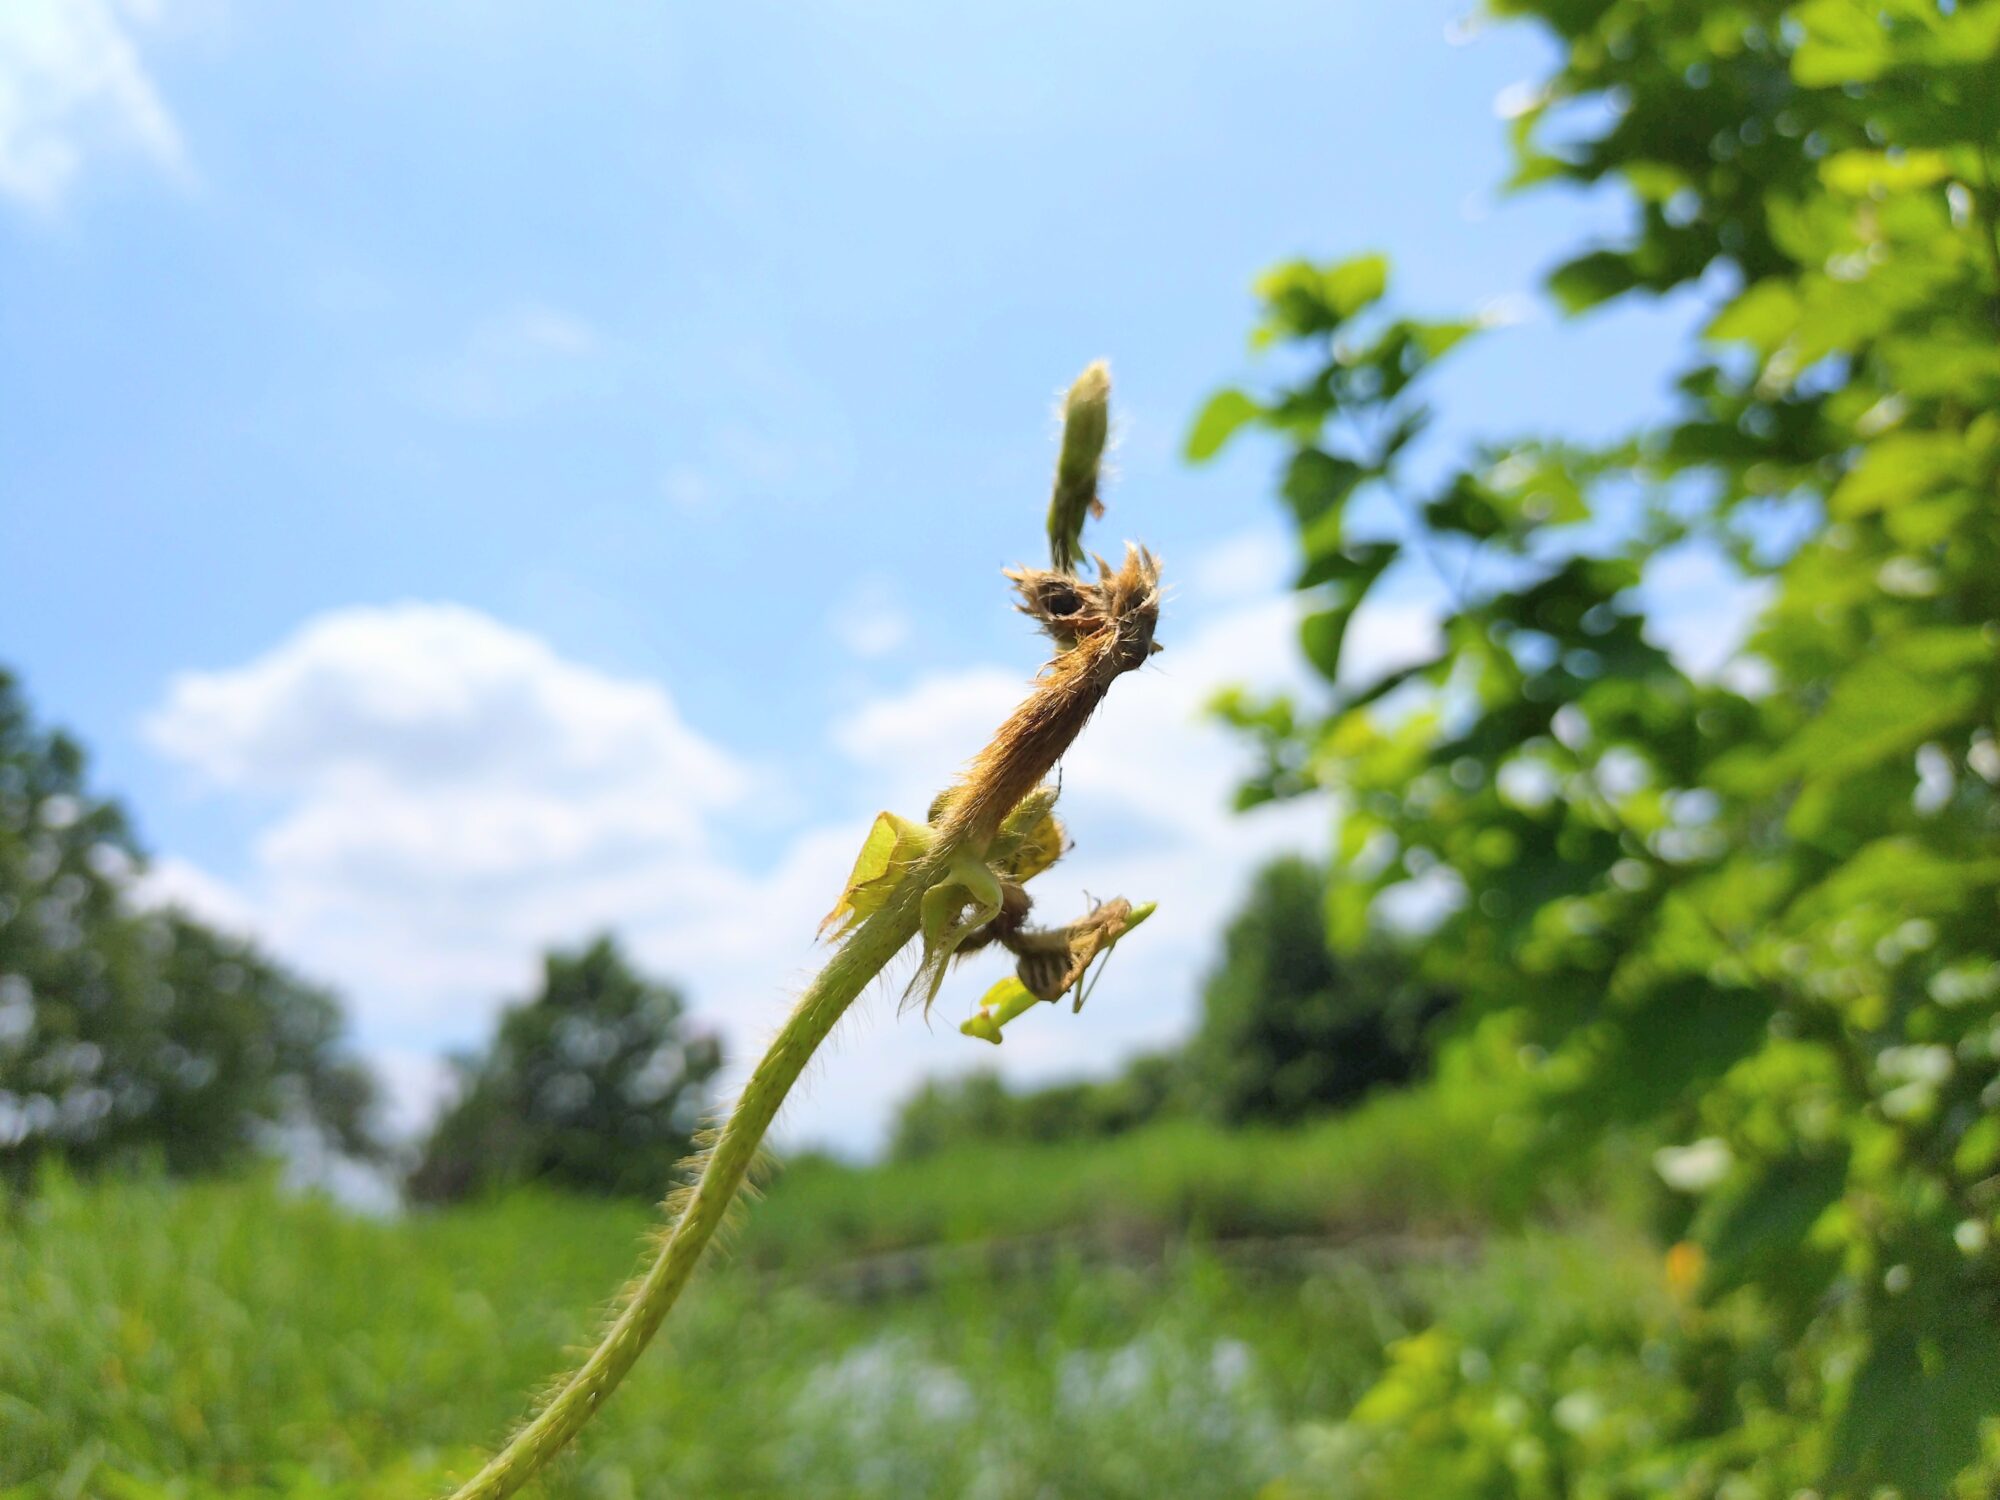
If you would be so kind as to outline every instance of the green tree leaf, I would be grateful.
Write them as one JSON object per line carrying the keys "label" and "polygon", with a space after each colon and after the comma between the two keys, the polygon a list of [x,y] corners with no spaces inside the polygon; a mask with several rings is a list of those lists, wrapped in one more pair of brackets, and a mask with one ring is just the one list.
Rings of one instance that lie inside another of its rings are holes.
{"label": "green tree leaf", "polygon": [[1389,261],[1382,254],[1367,254],[1333,264],[1322,272],[1322,282],[1327,302],[1342,319],[1350,318],[1382,298],[1388,285]]}
{"label": "green tree leaf", "polygon": [[1969,1307],[1943,1327],[1928,1331],[1893,1324],[1879,1333],[1854,1378],[1833,1433],[1831,1479],[1840,1486],[1894,1485],[1906,1496],[1944,1495],[1952,1480],[1979,1456],[1981,1423],[2000,1410],[2000,1332],[1991,1317]]}
{"label": "green tree leaf", "polygon": [[1201,463],[1213,458],[1243,426],[1258,419],[1262,411],[1258,404],[1243,392],[1232,388],[1219,391],[1208,400],[1190,428],[1184,447],[1184,456],[1189,462]]}

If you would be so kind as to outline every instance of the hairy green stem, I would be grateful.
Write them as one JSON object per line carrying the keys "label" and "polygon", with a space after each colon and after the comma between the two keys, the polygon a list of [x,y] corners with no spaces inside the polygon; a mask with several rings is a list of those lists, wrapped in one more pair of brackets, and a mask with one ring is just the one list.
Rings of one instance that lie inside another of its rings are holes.
{"label": "hairy green stem", "polygon": [[719,1227],[751,1167],[766,1132],[807,1063],[851,1004],[918,932],[919,902],[938,862],[935,855],[904,879],[886,905],[863,923],[837,951],[808,988],[752,1074],[720,1134],[677,1221],[670,1228],[657,1255],[595,1350],[540,1412],[472,1479],[454,1493],[452,1500],[498,1500],[517,1491],[566,1444],[612,1393],[657,1331]]}
{"label": "hairy green stem", "polygon": [[[999,911],[998,883],[984,862],[1008,815],[1053,769],[1118,676],[1143,664],[1153,650],[1159,600],[1157,564],[1144,549],[1129,547],[1124,566],[1087,585],[1066,574],[1063,561],[1080,552],[1082,526],[1096,505],[1097,469],[1108,429],[1109,373],[1101,362],[1090,366],[1071,389],[1049,535],[1061,571],[1061,609],[1032,607],[1061,650],[932,819],[934,839],[871,915],[843,942],[801,998],[748,1081],[649,1267],[633,1288],[597,1347],[540,1411],[452,1500],[498,1500],[519,1490],[577,1433],[621,1382],[677,1300],[751,1170],[767,1130],[808,1062],[852,1003],[911,940],[924,930],[929,994],[964,937],[967,905],[980,905],[982,923]],[[922,907],[932,893],[934,908],[928,923]],[[1029,589],[1024,596],[1031,607],[1043,596]],[[979,863],[970,871],[960,861],[969,854]]]}

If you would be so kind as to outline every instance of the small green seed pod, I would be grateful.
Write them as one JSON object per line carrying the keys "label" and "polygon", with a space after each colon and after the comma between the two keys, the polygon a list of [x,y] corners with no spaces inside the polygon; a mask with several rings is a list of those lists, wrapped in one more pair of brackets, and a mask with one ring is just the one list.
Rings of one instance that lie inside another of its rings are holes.
{"label": "small green seed pod", "polygon": [[1108,438],[1110,378],[1107,362],[1100,360],[1090,364],[1071,386],[1065,400],[1062,440],[1048,518],[1048,528],[1053,566],[1060,571],[1073,573],[1083,557],[1081,537],[1087,519],[1103,515],[1103,507],[1098,497],[1099,470]]}

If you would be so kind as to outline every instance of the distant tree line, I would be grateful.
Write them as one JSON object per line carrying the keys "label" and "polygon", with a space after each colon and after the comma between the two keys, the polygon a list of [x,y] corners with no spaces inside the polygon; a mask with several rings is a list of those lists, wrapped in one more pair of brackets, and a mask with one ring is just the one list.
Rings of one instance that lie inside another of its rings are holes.
{"label": "distant tree line", "polygon": [[[295,975],[250,944],[177,910],[141,910],[128,894],[144,860],[123,808],[89,787],[84,750],[71,736],[36,724],[14,679],[0,671],[0,1181],[25,1184],[53,1157],[79,1172],[149,1163],[179,1175],[225,1170],[307,1131],[335,1151],[388,1164],[395,1155],[377,1129],[379,1086],[343,1040],[343,1012],[334,994]],[[1200,1030],[1185,1047],[1132,1059],[1116,1076],[1017,1092],[988,1070],[924,1085],[899,1108],[891,1154],[917,1158],[965,1142],[1075,1140],[1117,1134],[1169,1114],[1203,1115],[1227,1124],[1290,1123],[1420,1076],[1428,1061],[1427,1031],[1445,1003],[1388,947],[1339,960],[1324,941],[1325,873],[1296,857],[1261,870],[1205,987]],[[454,1096],[421,1143],[405,1154],[407,1190],[418,1201],[445,1202],[530,1184],[609,1194],[657,1195],[691,1148],[723,1055],[717,1039],[690,1026],[682,994],[637,972],[609,936],[545,956],[538,992],[505,1011],[486,1050],[454,1058]]]}
{"label": "distant tree line", "polygon": [[138,911],[125,893],[144,863],[123,809],[89,789],[83,748],[67,734],[37,726],[13,677],[0,670],[0,1183],[28,1184],[44,1162],[57,1156],[77,1171],[151,1160],[174,1172],[208,1171],[232,1164],[288,1130],[310,1129],[349,1155],[378,1156],[382,1146],[372,1127],[376,1089],[367,1071],[341,1046],[342,1014],[333,996],[279,966],[243,939],[214,930],[181,911]]}
{"label": "distant tree line", "polygon": [[1014,1091],[990,1068],[922,1084],[900,1107],[891,1132],[891,1156],[908,1160],[972,1142],[1065,1140],[1113,1135],[1168,1115],[1199,1115],[1231,1126],[1282,1125],[1349,1107],[1376,1088],[1406,1085],[1428,1069],[1433,1026],[1450,1003],[1445,992],[1416,978],[1410,960],[1386,942],[1350,957],[1335,956],[1326,939],[1324,868],[1297,857],[1285,857],[1259,870],[1243,906],[1226,931],[1222,957],[1204,985],[1199,1030],[1184,1048],[1138,1056],[1111,1078]]}
{"label": "distant tree line", "polygon": [[[213,929],[183,911],[143,909],[130,896],[145,862],[124,809],[89,786],[85,751],[71,735],[36,724],[13,676],[0,671],[0,1184],[27,1187],[52,1160],[77,1173],[144,1166],[182,1175],[220,1171],[303,1144],[302,1134],[346,1156],[390,1165],[396,1155],[378,1129],[379,1086],[345,1042],[343,1010],[334,994],[293,974],[243,938]],[[634,972],[608,937],[573,951],[548,954],[540,994],[505,1013],[486,1054],[456,1059],[459,1090],[417,1152],[408,1187],[420,1200],[449,1200],[530,1182],[592,1192],[657,1194],[689,1149],[722,1051],[714,1038],[688,1029],[681,995]]]}

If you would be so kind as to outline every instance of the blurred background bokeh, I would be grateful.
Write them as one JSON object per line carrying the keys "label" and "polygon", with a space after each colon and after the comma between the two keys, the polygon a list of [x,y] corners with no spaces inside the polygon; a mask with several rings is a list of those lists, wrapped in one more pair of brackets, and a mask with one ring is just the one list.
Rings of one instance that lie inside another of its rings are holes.
{"label": "blurred background bokeh", "polygon": [[255,8],[233,0],[5,0],[0,5],[0,1495],[162,1500],[423,1493],[465,1475],[599,1319],[687,1155],[817,963],[814,932],[878,809],[918,815],[1008,710],[1041,658],[998,573],[1040,550],[1059,391],[1089,358],[1113,361],[1114,461],[1095,544],[1143,538],[1166,562],[1165,654],[1120,686],[1062,768],[1074,847],[1041,894],[1158,901],[1079,1011],[1036,1008],[995,1048],[956,1029],[1004,963],[967,961],[927,1019],[871,996],[782,1117],[766,1191],[619,1398],[539,1484],[549,1496],[1951,1497],[2000,1493],[2000,0],[1519,0],[1154,7]]}

